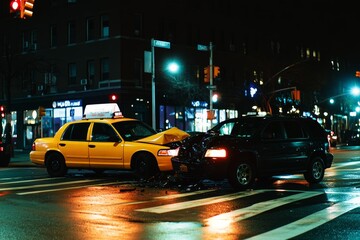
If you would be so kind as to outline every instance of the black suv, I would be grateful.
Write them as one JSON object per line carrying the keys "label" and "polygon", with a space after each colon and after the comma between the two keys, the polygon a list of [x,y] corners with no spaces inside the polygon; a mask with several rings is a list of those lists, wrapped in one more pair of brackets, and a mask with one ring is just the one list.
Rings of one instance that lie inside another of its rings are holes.
{"label": "black suv", "polygon": [[303,173],[306,180],[310,183],[317,183],[322,181],[326,167],[330,168],[334,157],[329,151],[329,143],[325,129],[315,120],[308,118],[285,116],[247,116],[228,120],[220,123],[206,133],[199,133],[185,139],[178,150],[178,155],[172,158],[172,163],[176,176],[181,180],[200,180],[204,179],[219,180],[227,179],[234,188],[241,190],[251,187],[257,178],[267,178],[275,175],[294,174]]}

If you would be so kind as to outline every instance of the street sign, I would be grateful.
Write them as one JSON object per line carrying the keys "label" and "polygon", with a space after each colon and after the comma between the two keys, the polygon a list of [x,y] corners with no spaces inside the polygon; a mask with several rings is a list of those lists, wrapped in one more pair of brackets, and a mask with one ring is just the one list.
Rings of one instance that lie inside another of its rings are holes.
{"label": "street sign", "polygon": [[217,89],[216,85],[207,85],[206,88],[210,90],[216,90]]}
{"label": "street sign", "polygon": [[154,47],[158,47],[163,48],[170,49],[170,42],[157,40],[153,40],[153,45]]}
{"label": "street sign", "polygon": [[202,51],[208,51],[209,50],[208,46],[199,44],[197,46],[197,50]]}

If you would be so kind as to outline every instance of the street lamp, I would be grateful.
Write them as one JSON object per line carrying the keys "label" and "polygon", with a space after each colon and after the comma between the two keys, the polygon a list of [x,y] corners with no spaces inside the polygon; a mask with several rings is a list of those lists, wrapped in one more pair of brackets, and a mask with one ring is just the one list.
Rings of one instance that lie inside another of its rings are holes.
{"label": "street lamp", "polygon": [[350,95],[355,96],[355,97],[360,95],[360,88],[356,86],[354,88],[353,86],[350,90],[340,94],[324,99],[318,102],[319,103],[317,104],[322,103],[326,101],[329,101],[330,104],[334,104],[335,103],[335,99],[346,95]]}
{"label": "street lamp", "polygon": [[178,73],[179,69],[179,66],[176,62],[172,62],[168,64],[167,69],[169,72],[174,73]]}

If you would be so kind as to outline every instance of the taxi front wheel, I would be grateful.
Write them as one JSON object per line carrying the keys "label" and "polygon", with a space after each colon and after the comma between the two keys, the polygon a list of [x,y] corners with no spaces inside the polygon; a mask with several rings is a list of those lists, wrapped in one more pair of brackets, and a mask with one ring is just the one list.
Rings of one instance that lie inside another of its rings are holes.
{"label": "taxi front wheel", "polygon": [[151,178],[151,177],[155,177],[160,173],[157,163],[156,159],[151,155],[147,153],[138,153],[134,158],[132,162],[132,171],[133,169],[135,175],[138,179],[147,180]]}
{"label": "taxi front wheel", "polygon": [[64,158],[60,154],[56,153],[50,153],[46,158],[46,166],[48,174],[52,177],[61,177],[65,175],[67,171],[67,169]]}

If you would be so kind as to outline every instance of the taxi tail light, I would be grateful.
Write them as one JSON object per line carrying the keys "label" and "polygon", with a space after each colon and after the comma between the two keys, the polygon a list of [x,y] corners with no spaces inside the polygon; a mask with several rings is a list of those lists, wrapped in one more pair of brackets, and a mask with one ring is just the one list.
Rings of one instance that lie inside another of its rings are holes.
{"label": "taxi tail light", "polygon": [[175,148],[177,149],[162,149],[158,151],[158,156],[177,156],[179,151],[179,148]]}
{"label": "taxi tail light", "polygon": [[32,145],[32,151],[35,151],[36,150],[36,146],[34,142]]}
{"label": "taxi tail light", "polygon": [[227,157],[227,154],[226,149],[220,148],[218,149],[208,149],[205,154],[205,157],[216,158],[223,158]]}

